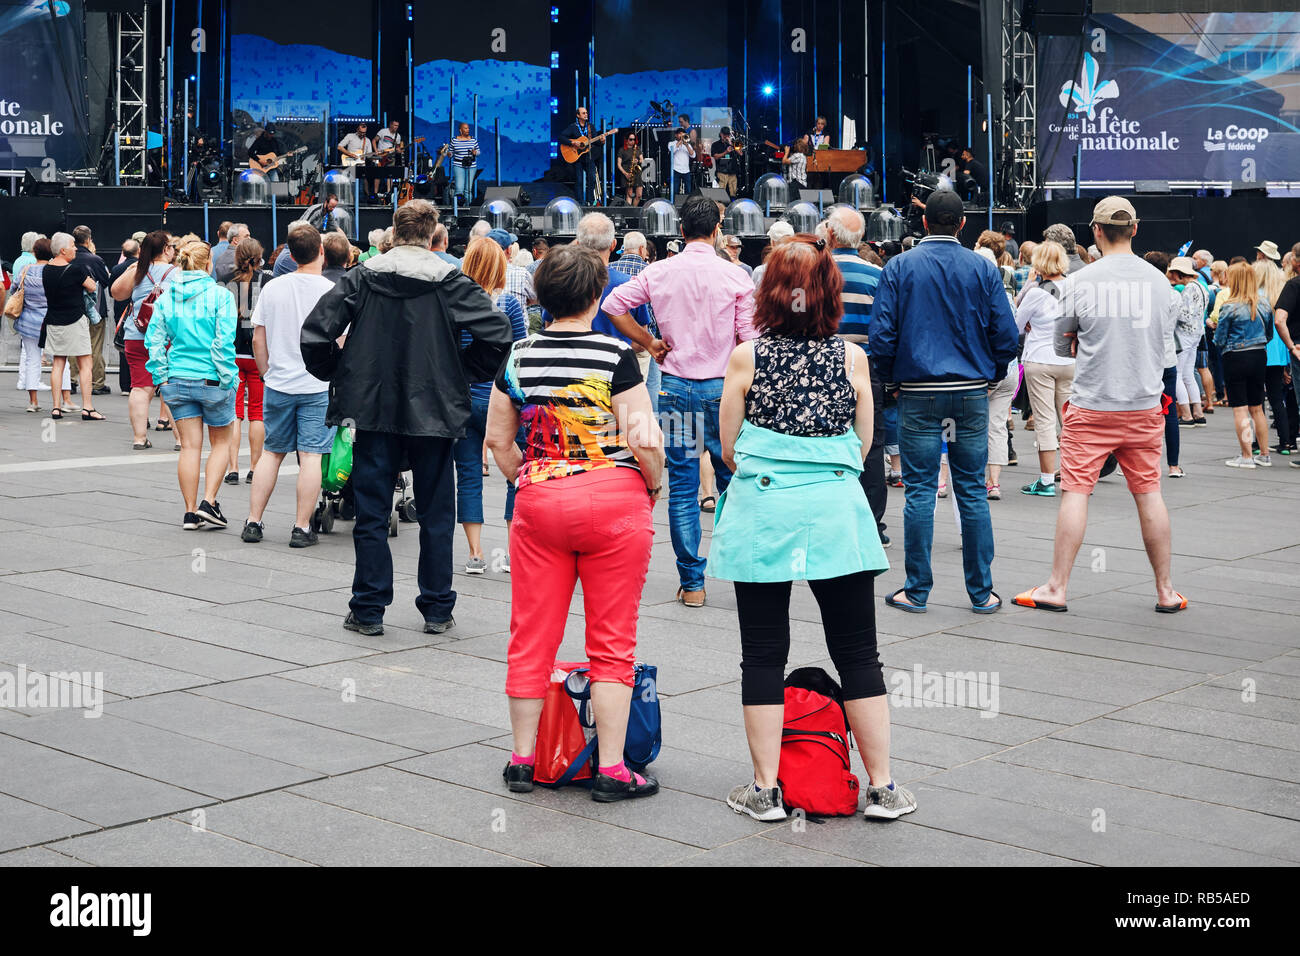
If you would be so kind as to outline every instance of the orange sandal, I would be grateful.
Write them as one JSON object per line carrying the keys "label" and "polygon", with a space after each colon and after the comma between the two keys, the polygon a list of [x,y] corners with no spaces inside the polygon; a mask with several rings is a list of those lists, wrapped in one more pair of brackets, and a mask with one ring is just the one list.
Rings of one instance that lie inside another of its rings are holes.
{"label": "orange sandal", "polygon": [[1180,612],[1188,607],[1188,601],[1186,597],[1177,592],[1175,592],[1179,602],[1171,605],[1164,605],[1157,603],[1154,608],[1157,613],[1171,614]]}
{"label": "orange sandal", "polygon": [[1033,596],[1037,589],[1036,585],[1027,591],[1017,595],[1013,599],[1013,604],[1024,607],[1055,612],[1065,612],[1069,609],[1066,604],[1056,604],[1036,600]]}

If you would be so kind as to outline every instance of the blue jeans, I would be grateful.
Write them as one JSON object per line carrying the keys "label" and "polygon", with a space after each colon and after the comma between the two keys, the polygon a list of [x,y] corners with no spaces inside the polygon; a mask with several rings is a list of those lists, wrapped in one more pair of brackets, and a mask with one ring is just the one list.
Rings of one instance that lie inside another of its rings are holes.
{"label": "blue jeans", "polygon": [[206,384],[205,380],[173,379],[161,386],[160,393],[171,411],[173,420],[179,421],[192,418],[201,418],[204,425],[210,428],[221,428],[230,425],[235,420],[235,389],[233,385],[229,388]]}
{"label": "blue jeans", "polygon": [[[482,524],[484,520],[482,496],[483,483],[482,464],[482,449],[485,436],[489,399],[471,395],[471,415],[466,424],[466,437],[456,440],[454,450],[456,477],[456,510],[458,523]],[[504,517],[507,522],[513,518],[516,486],[508,481]]]}
{"label": "blue jeans", "polygon": [[454,190],[467,204],[473,201],[474,180],[478,171],[476,167],[469,167],[453,164],[453,174]]}
{"label": "blue jeans", "polygon": [[988,453],[988,394],[985,388],[948,392],[901,392],[898,400],[900,452],[905,483],[904,534],[907,599],[916,604],[925,604],[933,584],[931,557],[938,475],[943,441],[947,442],[950,485],[960,516],[965,583],[972,605],[986,604],[992,590],[991,565],[995,553],[985,482]]}
{"label": "blue jeans", "polygon": [[657,362],[652,357],[648,364],[645,380],[646,387],[649,394],[653,410],[657,413],[659,409],[659,393],[662,387],[662,374]]}
{"label": "blue jeans", "polygon": [[698,494],[700,481],[699,456],[705,449],[709,453],[715,472],[718,494],[724,492],[733,474],[722,461],[719,428],[719,409],[724,379],[689,380],[663,372],[659,400],[659,418],[664,431],[670,496],[668,507],[671,537],[682,589],[690,591],[703,589],[706,560],[698,554],[701,537]]}
{"label": "blue jeans", "polygon": [[389,540],[389,517],[393,509],[394,487],[400,470],[412,470],[414,501],[419,522],[418,595],[415,603],[427,622],[441,622],[451,617],[457,595],[452,589],[453,491],[451,476],[454,439],[406,436],[358,429],[354,445],[354,461],[351,483],[356,515],[353,534],[356,563],[350,609],[361,623],[380,623],[393,598],[393,566]]}

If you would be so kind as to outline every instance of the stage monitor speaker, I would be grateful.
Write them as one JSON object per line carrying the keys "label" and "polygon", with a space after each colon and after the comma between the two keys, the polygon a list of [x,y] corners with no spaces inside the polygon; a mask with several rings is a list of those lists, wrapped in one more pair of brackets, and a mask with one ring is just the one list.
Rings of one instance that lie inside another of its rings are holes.
{"label": "stage monitor speaker", "polygon": [[41,166],[30,166],[25,168],[22,193],[27,196],[63,197],[67,184],[67,177],[56,170],[51,174]]}
{"label": "stage monitor speaker", "polygon": [[1231,186],[1231,195],[1262,196],[1267,195],[1267,187],[1265,183],[1261,182],[1256,182],[1234,181]]}
{"label": "stage monitor speaker", "polygon": [[1165,180],[1134,180],[1134,192],[1138,194],[1167,194],[1171,193],[1171,188],[1169,182]]}
{"label": "stage monitor speaker", "polygon": [[723,204],[724,206],[729,205],[732,200],[726,189],[718,188],[696,188],[690,195],[691,198],[701,196]]}
{"label": "stage monitor speaker", "polygon": [[504,199],[513,203],[517,209],[529,204],[530,198],[521,186],[485,186],[482,202],[486,205],[496,199]]}
{"label": "stage monitor speaker", "polygon": [[835,197],[832,191],[828,189],[807,189],[801,188],[798,190],[799,196],[799,201],[805,201],[815,205],[819,205],[824,209],[835,203]]}

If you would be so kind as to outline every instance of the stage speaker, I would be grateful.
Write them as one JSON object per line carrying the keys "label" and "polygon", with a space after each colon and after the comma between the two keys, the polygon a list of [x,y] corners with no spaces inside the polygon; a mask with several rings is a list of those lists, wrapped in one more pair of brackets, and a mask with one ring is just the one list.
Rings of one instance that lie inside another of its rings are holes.
{"label": "stage speaker", "polygon": [[64,174],[56,170],[52,173],[52,178],[46,178],[49,174],[42,166],[30,166],[25,168],[22,191],[24,195],[30,196],[63,197],[68,180]]}
{"label": "stage speaker", "polygon": [[728,206],[732,200],[726,189],[718,188],[697,188],[689,195],[692,197],[701,196],[721,203]]}
{"label": "stage speaker", "polygon": [[1085,22],[1091,5],[1089,0],[1026,0],[1021,17],[1022,30],[1041,36],[1081,36]]}
{"label": "stage speaker", "polygon": [[1140,194],[1167,194],[1171,193],[1171,188],[1169,182],[1164,180],[1134,180],[1134,192]]}
{"label": "stage speaker", "polygon": [[835,203],[835,197],[831,190],[827,189],[805,189],[801,188],[798,190],[799,196],[799,201],[806,201],[816,206],[820,204],[820,208],[824,209]]}
{"label": "stage speaker", "polygon": [[505,199],[513,203],[517,209],[529,204],[530,198],[521,186],[485,186],[482,202],[486,205],[496,199]]}
{"label": "stage speaker", "polygon": [[1234,181],[1231,186],[1231,196],[1241,195],[1250,196],[1264,196],[1268,193],[1266,183],[1260,182],[1254,182]]}
{"label": "stage speaker", "polygon": [[277,202],[289,199],[291,195],[290,190],[290,184],[286,181],[273,181],[268,183],[271,193],[276,196]]}

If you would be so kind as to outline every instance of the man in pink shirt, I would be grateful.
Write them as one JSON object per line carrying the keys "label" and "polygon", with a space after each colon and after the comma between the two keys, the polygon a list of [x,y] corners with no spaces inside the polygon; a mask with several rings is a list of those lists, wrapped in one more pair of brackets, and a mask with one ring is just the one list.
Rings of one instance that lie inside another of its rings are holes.
{"label": "man in pink shirt", "polygon": [[[705,449],[711,457],[720,493],[725,490],[732,474],[722,462],[718,418],[723,381],[730,354],[736,343],[758,337],[753,325],[753,282],[740,266],[718,257],[714,243],[721,225],[717,203],[699,196],[686,200],[680,211],[680,228],[686,245],[679,254],[650,265],[630,281],[613,289],[601,307],[622,335],[649,350],[663,371],[659,407],[666,439],[670,491],[669,510],[670,529],[681,585],[677,597],[688,607],[702,607],[705,602],[704,572],[706,560],[698,554],[701,535],[697,496],[699,488],[699,454]],[[630,309],[648,303],[652,306],[663,339],[656,339],[630,316]]]}

